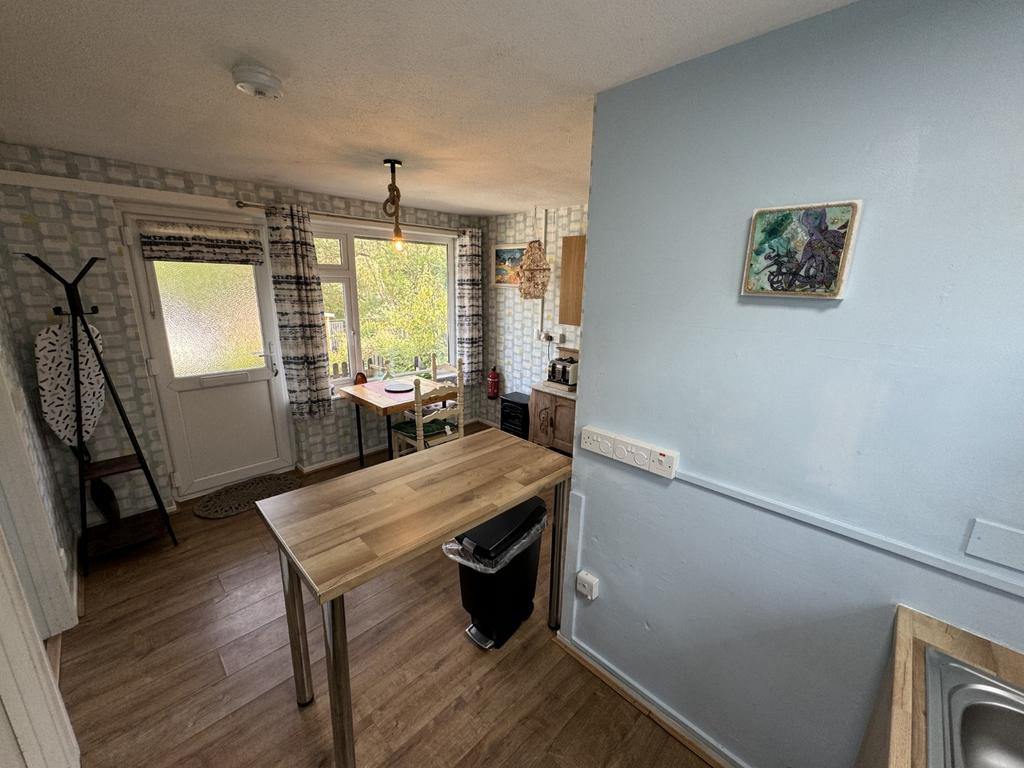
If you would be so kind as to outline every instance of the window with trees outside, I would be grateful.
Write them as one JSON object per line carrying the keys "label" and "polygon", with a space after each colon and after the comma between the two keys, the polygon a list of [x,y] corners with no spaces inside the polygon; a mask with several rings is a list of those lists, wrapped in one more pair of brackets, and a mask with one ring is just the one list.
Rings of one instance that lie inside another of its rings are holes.
{"label": "window with trees outside", "polygon": [[397,251],[387,237],[355,229],[314,227],[314,240],[324,300],[329,376],[335,384],[348,383],[359,370],[371,377],[394,376],[429,369],[432,353],[440,363],[449,361],[454,316],[453,297],[453,264],[454,242],[451,238],[429,236],[413,237],[405,242],[402,251]]}

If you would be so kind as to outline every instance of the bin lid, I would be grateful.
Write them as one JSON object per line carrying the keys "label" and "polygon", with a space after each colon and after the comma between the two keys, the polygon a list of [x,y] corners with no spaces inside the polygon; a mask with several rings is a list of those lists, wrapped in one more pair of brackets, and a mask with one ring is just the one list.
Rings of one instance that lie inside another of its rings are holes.
{"label": "bin lid", "polygon": [[460,542],[468,546],[474,554],[485,559],[495,559],[513,545],[546,515],[546,507],[541,497],[533,497],[490,520],[454,538]]}

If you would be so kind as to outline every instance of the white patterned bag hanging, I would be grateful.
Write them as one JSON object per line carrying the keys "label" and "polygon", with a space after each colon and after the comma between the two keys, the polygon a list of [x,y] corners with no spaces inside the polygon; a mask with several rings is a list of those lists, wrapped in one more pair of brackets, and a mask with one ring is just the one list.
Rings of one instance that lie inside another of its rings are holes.
{"label": "white patterned bag hanging", "polygon": [[[46,423],[64,444],[73,447],[77,446],[73,365],[69,323],[44,327],[35,337],[35,355],[42,410]],[[84,333],[79,330],[79,348],[83,441],[92,435],[103,409],[105,401],[105,386],[98,360]],[[89,324],[89,329],[96,341],[98,349],[102,352],[103,342],[97,329]]]}

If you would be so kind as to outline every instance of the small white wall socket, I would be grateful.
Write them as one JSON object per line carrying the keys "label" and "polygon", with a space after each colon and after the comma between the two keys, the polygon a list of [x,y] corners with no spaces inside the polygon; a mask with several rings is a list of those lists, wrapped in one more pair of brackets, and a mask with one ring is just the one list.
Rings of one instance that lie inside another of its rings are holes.
{"label": "small white wall socket", "polygon": [[597,576],[585,570],[580,570],[576,576],[576,590],[582,596],[591,601],[597,598],[599,593],[599,580]]}
{"label": "small white wall socket", "polygon": [[585,426],[581,431],[581,448],[616,460],[638,469],[642,469],[667,478],[674,478],[679,465],[679,453],[673,450],[661,448],[639,441],[590,426]]}

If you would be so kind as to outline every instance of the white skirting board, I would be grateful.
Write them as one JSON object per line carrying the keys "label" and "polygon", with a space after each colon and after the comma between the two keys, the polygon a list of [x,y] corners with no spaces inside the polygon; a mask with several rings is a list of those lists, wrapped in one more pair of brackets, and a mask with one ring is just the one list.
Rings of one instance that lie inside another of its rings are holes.
{"label": "white skirting board", "polygon": [[[357,451],[326,461],[306,466],[296,462],[295,469],[303,474],[309,474],[357,459],[359,455]],[[380,451],[386,450],[386,444],[371,446],[364,446],[364,455]]]}
{"label": "white skirting board", "polygon": [[559,631],[555,641],[572,656],[582,663],[605,682],[637,707],[675,738],[712,765],[717,765],[723,768],[755,768],[723,747],[694,724],[679,714],[585,644],[575,640],[569,640]]}

